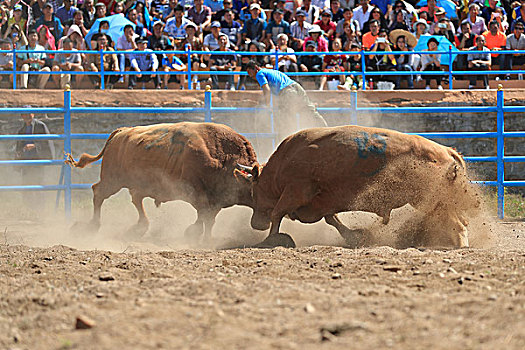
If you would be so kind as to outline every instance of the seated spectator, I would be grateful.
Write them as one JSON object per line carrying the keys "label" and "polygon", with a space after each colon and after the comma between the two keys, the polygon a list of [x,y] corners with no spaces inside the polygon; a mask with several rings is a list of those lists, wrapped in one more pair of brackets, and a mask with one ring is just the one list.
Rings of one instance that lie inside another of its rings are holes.
{"label": "seated spectator", "polygon": [[[12,71],[13,69],[13,54],[8,52],[3,52],[1,53],[0,54],[0,74],[1,74],[2,71]],[[6,51],[11,50],[12,50],[12,45],[10,41],[6,39],[1,39],[0,42],[0,50]],[[13,81],[13,74],[9,74],[9,81],[12,85]],[[7,76],[3,73],[0,77],[1,81],[2,80]]]}
{"label": "seated spectator", "polygon": [[[427,43],[427,49],[421,51],[428,51],[430,54],[421,54],[421,65],[422,71],[441,71],[441,65],[440,61],[442,56],[439,54],[430,53],[433,51],[437,51],[439,43],[435,38],[431,37]],[[423,75],[426,82],[426,89],[430,89],[431,80],[436,80],[439,90],[443,90],[442,83],[442,75]]]}
{"label": "seated spectator", "polygon": [[[31,27],[28,29],[34,29],[35,26],[33,22],[41,18],[44,14],[44,8],[48,1],[44,0],[36,0],[38,1],[31,2],[29,3],[33,3],[30,5],[31,9],[32,23],[27,23],[28,27]],[[26,13],[29,14],[29,11]]]}
{"label": "seated spectator", "polygon": [[[234,71],[236,66],[236,59],[235,55],[223,54],[217,54],[211,56],[210,61],[210,71]],[[232,51],[227,48],[228,44],[228,40],[227,35],[221,34],[219,38],[219,48],[214,52],[219,52]],[[227,79],[225,90],[235,90],[234,81],[234,76],[232,75],[222,76]],[[212,87],[215,89],[219,89],[219,75],[211,75],[212,83]]]}
{"label": "seated spectator", "polygon": [[[82,6],[83,22],[86,29],[89,30],[93,24],[95,20],[95,13],[94,0],[84,0]],[[76,24],[80,26],[78,22]]]}
{"label": "seated spectator", "polygon": [[353,43],[359,44],[356,35],[353,31],[350,23],[345,23],[344,28],[344,34],[339,37],[341,40],[343,47],[343,51],[349,51]]}
{"label": "seated spectator", "polygon": [[[469,49],[474,46],[475,46],[476,42],[475,40],[477,36],[471,32],[471,26],[469,22],[464,21],[461,25],[461,33],[455,37],[455,41],[456,47],[460,50],[465,51]],[[458,70],[463,71],[467,70],[467,63],[468,63],[466,54],[461,54],[456,57],[456,62]]]}
{"label": "seated spectator", "polygon": [[339,0],[330,0],[330,5],[329,9],[332,15],[332,21],[337,24],[337,23],[343,19],[343,9],[341,8],[341,4]]}
{"label": "seated spectator", "polygon": [[[37,28],[38,38],[38,44],[42,46],[46,50],[56,50],[55,39],[48,29],[45,25],[41,25]],[[45,66],[52,68],[52,63],[54,56],[52,53],[47,53],[45,61],[46,61]]]}
{"label": "seated spectator", "polygon": [[[166,72],[174,71],[179,72],[187,70],[187,66],[174,54],[165,54],[162,60],[162,69]],[[169,75],[165,74],[167,75],[163,75],[164,89],[168,89],[168,82],[176,82],[180,85],[180,89],[184,89],[186,78],[186,74],[174,75]],[[174,48],[170,45],[167,50],[173,50]]]}
{"label": "seated spectator", "polygon": [[9,26],[5,34],[5,38],[6,40],[10,40],[14,47],[18,49],[22,46],[24,46],[28,44],[27,38],[26,37],[24,33],[17,24],[16,24]]}
{"label": "seated spectator", "polygon": [[220,23],[221,27],[220,31],[228,36],[230,47],[234,50],[238,49],[237,45],[241,43],[241,26],[238,22],[234,21],[234,15],[232,10],[229,9],[224,11],[224,19]]}
{"label": "seated spectator", "polygon": [[[216,12],[212,14],[212,22],[214,21],[218,21],[220,22],[224,20],[224,13],[231,10],[234,20],[236,20],[239,18],[239,14],[236,9],[233,8],[233,0],[224,0],[223,3],[223,9]],[[248,11],[248,16],[250,16],[249,12]]]}
{"label": "seated spectator", "polygon": [[413,25],[413,33],[418,41],[421,36],[430,35],[426,32],[428,32],[429,27],[426,21],[419,19],[421,20],[417,20]]}
{"label": "seated spectator", "polygon": [[[450,25],[450,21],[447,17],[446,15],[446,11],[444,9],[440,9],[436,11],[435,19],[436,18],[437,19],[431,26],[429,32],[429,33],[433,35],[437,32],[438,32],[440,27],[439,25],[441,23],[448,23],[447,30],[452,31],[452,35],[455,35],[455,29],[453,25]],[[442,29],[444,27],[442,26],[441,26]]]}
{"label": "seated spectator", "polygon": [[[476,39],[476,45],[469,50],[470,52],[467,57],[469,70],[484,71],[490,69],[491,63],[491,55],[484,51],[490,51],[485,45],[485,36],[478,36]],[[470,76],[470,82],[469,89],[472,89],[476,84],[476,80],[483,80],[483,87],[487,89],[489,88],[488,81],[488,76],[484,74],[480,75],[472,74]]]}
{"label": "seated spectator", "polygon": [[[258,5],[260,9],[261,9],[260,5],[259,5],[258,0],[250,0],[246,3],[244,4],[247,6],[242,7],[239,13],[239,20],[243,22],[244,23],[251,18],[252,18],[251,13],[252,5]],[[261,10],[259,13],[258,17],[264,21],[266,24],[267,20],[267,19],[265,11]]]}
{"label": "seated spectator", "polygon": [[[103,56],[104,72],[119,72],[119,64],[118,60],[117,55],[113,53],[114,54],[104,54]],[[89,55],[88,62],[88,71],[99,72],[101,69],[101,58],[97,55]],[[101,34],[97,39],[97,44],[94,50],[113,51],[115,50],[108,46],[108,34]],[[120,77],[117,75],[105,75],[106,88],[112,89],[114,85]],[[100,77],[96,75],[89,75],[90,80],[99,87]]]}
{"label": "seated spectator", "polygon": [[113,7],[113,10],[111,11],[111,15],[120,14],[124,16],[125,9],[124,7],[124,3],[122,2],[116,2]]}
{"label": "seated spectator", "polygon": [[525,2],[522,2],[520,7],[514,9],[514,13],[513,18],[514,18],[511,24],[511,30],[513,30],[514,26],[518,23],[523,23],[521,24],[525,25]]}
{"label": "seated spectator", "polygon": [[[489,30],[481,35],[486,39],[484,44],[490,51],[498,51],[506,48],[506,35],[498,29],[500,28],[498,21],[493,21],[489,23]],[[501,70],[504,66],[504,55],[492,53],[491,56],[491,61],[497,62]]]}
{"label": "seated spectator", "polygon": [[326,10],[321,13],[321,20],[318,21],[313,24],[315,24],[319,25],[319,26],[324,32],[329,41],[332,42],[335,37],[336,24],[331,20],[332,16],[332,15],[329,10]]}
{"label": "seated spectator", "polygon": [[434,35],[439,36],[443,36],[453,44],[455,40],[455,36],[453,31],[452,30],[453,26],[449,20],[448,18],[442,18],[436,25],[434,29]]}
{"label": "seated spectator", "polygon": [[386,12],[387,17],[387,21],[390,27],[396,19],[396,12],[402,11],[404,17],[404,21],[409,29],[418,18],[417,11],[413,8],[409,9],[404,1],[400,0],[396,0],[391,10],[387,14]]}
{"label": "seated spectator", "polygon": [[96,21],[98,19],[106,17],[106,15],[107,9],[105,4],[99,1],[97,1],[97,2],[95,5],[95,10],[94,21]]}
{"label": "seated spectator", "polygon": [[[525,41],[524,26],[521,22],[517,22],[514,27],[513,33],[507,36],[506,45],[506,50],[525,50]],[[518,53],[514,54],[505,54],[505,70],[512,70],[514,65],[525,65],[525,53]],[[506,74],[506,80],[510,79],[510,75]]]}
{"label": "seated spectator", "polygon": [[[293,53],[295,52],[292,48],[288,47],[288,36],[283,33],[278,35],[277,43],[277,47],[269,51],[272,53],[276,52],[276,51],[289,53],[291,55],[280,55],[279,57],[277,66],[279,71],[284,72],[297,72],[298,70],[297,61],[297,57]],[[275,56],[271,56],[271,65],[275,68]]]}
{"label": "seated spectator", "polygon": [[[196,35],[197,29],[197,25],[191,23],[186,26],[187,35],[186,39],[182,43],[182,48],[186,49],[186,45],[190,45],[188,47],[195,51],[203,51],[203,45],[202,40]],[[196,54],[192,54],[191,57],[192,70],[197,71],[202,68],[206,68],[206,65],[203,65],[201,55]]]}
{"label": "seated spectator", "polygon": [[[99,22],[99,28],[97,33],[96,33],[91,37],[90,42],[91,48],[95,47],[99,36],[103,34],[107,34],[109,30],[109,22],[106,20],[104,20]],[[108,46],[114,48],[115,44],[109,35],[107,35],[108,42]]]}
{"label": "seated spectator", "polygon": [[317,6],[313,5],[311,0],[303,0],[303,5],[298,9],[304,11],[306,14],[306,22],[310,24],[312,24],[317,21],[319,20],[320,13],[320,9]]}
{"label": "seated spectator", "polygon": [[[396,65],[395,67],[397,71],[406,71],[410,72],[414,71],[414,55],[410,54],[396,54],[395,57]],[[409,32],[405,35],[399,35],[396,37],[391,37],[395,43],[394,47],[394,51],[405,51],[407,52],[412,51],[412,47],[416,44],[415,37],[413,37],[412,45],[410,45],[408,41],[411,39]],[[413,78],[415,77],[412,75],[404,75],[402,76],[397,76],[395,83],[395,88],[398,89],[400,88],[400,84],[402,79],[407,81],[409,90],[414,88]]]}
{"label": "seated spectator", "polygon": [[150,5],[149,8],[149,14],[153,19],[155,22],[164,19],[162,15],[164,11],[165,10],[170,8],[168,1],[169,0],[153,0]]}
{"label": "seated spectator", "polygon": [[273,19],[269,23],[266,28],[265,32],[266,34],[266,38],[271,40],[274,44],[277,42],[277,36],[282,33],[286,34],[290,34],[290,26],[288,22],[284,21],[283,17],[284,15],[283,11],[278,9],[273,12]]}
{"label": "seated spectator", "polygon": [[379,8],[375,7],[374,7],[370,13],[370,17],[368,21],[364,23],[363,27],[361,28],[361,32],[363,35],[371,30],[370,27],[370,23],[373,21],[378,21],[379,25],[379,29],[383,29],[387,30],[388,28],[385,18],[383,14]]}
{"label": "seated spectator", "polygon": [[[56,72],[60,71],[63,72],[74,71],[83,72],[84,70],[82,63],[81,55],[78,53],[61,53],[62,50],[69,51],[77,51],[73,46],[73,41],[67,37],[62,43],[63,47],[55,56],[53,64],[52,70]],[[71,74],[63,73],[59,75],[53,75],[53,79],[56,85],[61,89],[65,89],[66,85],[71,85]],[[80,87],[84,75],[75,75],[76,86]]]}
{"label": "seated spectator", "polygon": [[[8,18],[7,22],[7,26],[6,28],[2,28],[2,31],[6,30],[7,32],[11,26],[16,24],[20,28],[24,30],[22,31],[25,31],[27,23],[27,18],[24,18],[22,5],[20,4],[16,4],[13,9],[13,13],[12,17]],[[8,13],[5,14],[8,16]],[[5,35],[4,38],[6,38]]]}
{"label": "seated spectator", "polygon": [[[45,67],[45,60],[47,56],[45,53],[21,53],[17,55],[17,64],[21,65],[20,70],[26,72],[32,71],[47,72],[51,71],[50,67]],[[20,47],[20,50],[42,51],[46,49],[38,44],[38,35],[36,30],[32,29],[28,33],[28,45]],[[40,89],[44,89],[49,78],[49,74],[41,74],[36,76],[37,83],[36,86]],[[28,74],[21,74],[21,82],[20,87],[23,89],[27,89],[29,76]]]}
{"label": "seated spectator", "polygon": [[[362,88],[363,82],[362,75],[356,74],[351,74],[346,76],[344,84],[338,86],[338,90],[350,90],[352,86],[357,89]],[[358,72],[362,71],[361,60],[361,55],[356,54],[352,55],[349,55],[347,59],[346,66],[346,70],[349,72]],[[352,43],[349,51],[357,52],[361,51],[361,46],[357,43]]]}
{"label": "seated spectator", "polygon": [[[241,71],[246,71],[247,64],[251,60],[255,61],[261,67],[265,67],[269,64],[267,56],[257,55],[250,55],[252,56],[243,55],[240,59],[241,67]],[[259,88],[259,86],[254,80],[250,78],[246,75],[241,75],[239,81],[238,86],[238,90],[244,90],[248,87],[254,87]],[[246,51],[253,52],[261,52],[261,46],[263,45],[257,42],[253,41],[248,44]]]}
{"label": "seated spectator", "polygon": [[308,36],[308,31],[311,29],[312,25],[305,21],[306,19],[306,13],[302,10],[298,10],[296,13],[296,18],[297,20],[293,22],[290,26],[290,30],[291,34],[290,36],[291,40],[291,47],[296,51],[301,51],[303,47],[305,38]]}
{"label": "seated spectator", "polygon": [[379,21],[375,19],[369,22],[370,31],[362,35],[362,41],[363,49],[366,50],[370,50],[371,48],[374,44],[379,34],[380,28]]}
{"label": "seated spectator", "polygon": [[[320,55],[300,55],[298,61],[298,66],[301,72],[320,72],[322,68],[323,61],[323,57]],[[305,52],[316,52],[318,48],[316,42],[312,40],[306,40],[304,46],[305,44]],[[300,82],[304,82],[308,80],[314,80],[317,89],[320,85],[320,78],[317,76],[312,77],[304,76],[298,77]]]}
{"label": "seated spectator", "polygon": [[[118,58],[119,62],[120,71],[123,72],[130,66],[132,56],[129,53],[129,52],[137,50],[137,46],[135,41],[138,36],[134,31],[132,25],[129,24],[125,25],[123,30],[124,34],[119,38],[116,44],[116,51],[124,51],[128,53],[124,54],[119,54]],[[120,78],[121,82],[123,81],[123,78]]]}
{"label": "seated spectator", "polygon": [[[372,71],[395,71],[396,62],[395,58],[393,54],[374,54],[368,56],[366,61],[367,63],[367,70]],[[370,50],[372,52],[392,52],[390,41],[388,39],[387,32],[385,29],[381,29],[375,41]],[[383,81],[390,81],[394,79],[390,76],[385,76],[375,76],[369,79],[374,82]]]}
{"label": "seated spectator", "polygon": [[71,25],[68,30],[67,35],[61,38],[58,43],[58,47],[59,49],[63,48],[63,41],[66,39],[70,39],[72,42],[73,47],[77,50],[86,50],[87,48],[86,43],[83,37],[82,36],[80,29],[77,25]]}
{"label": "seated spectator", "polygon": [[480,11],[479,5],[475,4],[477,3],[473,3],[469,5],[469,12],[467,18],[464,20],[471,24],[471,29],[472,33],[476,35],[480,35],[486,31],[487,31],[487,27],[484,19],[483,18],[478,16]]}
{"label": "seated spectator", "polygon": [[140,0],[135,2],[135,4],[132,8],[128,10],[128,17],[132,17],[130,16],[132,9],[135,9],[137,14],[137,18],[136,22],[130,19],[134,23],[140,27],[142,27],[142,29],[136,27],[135,30],[137,34],[142,33],[144,37],[149,34],[148,32],[151,25],[151,18],[146,7],[144,0]]}
{"label": "seated spectator", "polygon": [[167,21],[171,18],[175,16],[175,9],[179,4],[178,0],[169,0],[169,2],[168,7],[163,10],[162,16],[162,20],[167,23]]}
{"label": "seated spectator", "polygon": [[359,0],[359,6],[354,9],[353,12],[353,16],[355,20],[359,23],[359,26],[361,33],[364,33],[364,29],[363,29],[366,22],[368,22],[371,16],[371,13],[375,7],[369,5],[370,0]]}
{"label": "seated spectator", "polygon": [[[313,25],[309,32],[308,32],[310,36],[305,39],[305,43],[310,40],[316,43],[316,51],[319,52],[327,52],[328,50],[328,41],[322,36],[323,32],[321,28],[317,25]],[[306,51],[306,47],[303,47],[303,50]]]}
{"label": "seated spectator", "polygon": [[343,35],[344,31],[344,27],[345,23],[349,24],[351,28],[353,33],[359,37],[361,36],[360,34],[360,30],[359,23],[354,19],[353,18],[353,13],[351,9],[346,7],[343,11],[343,19],[341,19],[338,23],[337,21],[336,32],[336,36],[339,37]]}
{"label": "seated spectator", "polygon": [[[488,6],[484,6],[481,12],[481,16],[485,21],[485,23],[489,23],[496,19],[498,17],[504,17],[501,19],[505,19],[506,15],[506,14],[505,10],[501,7],[496,5],[500,2],[497,0],[488,0]],[[503,11],[498,16],[494,17],[494,13],[498,13],[497,10],[499,9]]]}
{"label": "seated spectator", "polygon": [[83,12],[79,10],[75,12],[73,18],[73,22],[70,24],[76,24],[80,29],[82,33],[83,38],[84,37],[88,34],[89,30],[85,25],[84,20]]}
{"label": "seated spectator", "polygon": [[133,8],[128,11],[127,19],[128,18],[135,26],[134,30],[138,37],[139,36],[145,36],[147,35],[147,31],[144,26],[139,19],[139,14],[137,8]]}
{"label": "seated spectator", "polygon": [[[332,43],[332,51],[328,54],[323,57],[322,72],[344,72],[346,66],[347,56],[342,54],[336,54],[341,51],[342,47],[341,40],[337,37]],[[319,90],[324,90],[326,83],[329,78],[328,76],[322,76],[321,78]],[[335,79],[340,81],[339,85],[343,84],[345,79],[343,75],[335,75],[330,77],[331,80]]]}
{"label": "seated spectator", "polygon": [[[220,36],[224,33],[221,33],[221,25],[219,22],[215,22],[211,24],[211,33],[207,35],[204,39],[203,44],[204,49],[207,51],[213,51],[218,49],[220,45],[219,42]],[[226,37],[228,38],[227,34]]]}
{"label": "seated spectator", "polygon": [[194,6],[188,10],[188,19],[197,25],[199,35],[202,35],[202,32],[208,30],[211,23],[211,17],[212,13],[211,9],[207,6],[203,5],[203,0],[194,0]]}
{"label": "seated spectator", "polygon": [[277,0],[275,4],[275,7],[273,12],[272,13],[272,19],[273,17],[273,13],[274,11],[279,9],[279,10],[283,11],[283,20],[289,23],[291,23],[292,19],[292,11],[286,8],[285,9],[286,0]]}
{"label": "seated spectator", "polygon": [[143,84],[152,80],[156,89],[160,89],[161,82],[159,74],[142,74],[142,72],[157,72],[159,67],[159,63],[157,59],[157,55],[152,52],[152,50],[147,48],[147,39],[143,37],[136,39],[137,49],[133,54],[130,54],[130,62],[131,70],[137,72],[137,75],[133,74],[129,76],[128,89],[132,89],[136,86],[137,82],[142,82]]}
{"label": "seated spectator", "polygon": [[[148,43],[147,47],[154,51],[164,51],[168,50],[168,47],[173,47],[168,36],[163,34],[164,24],[162,21],[159,20],[154,23],[152,28],[153,32],[148,38]],[[164,58],[164,54],[157,53],[157,58],[158,62],[162,62],[163,58]]]}
{"label": "seated spectator", "polygon": [[250,4],[250,13],[251,17],[249,20],[245,20],[244,25],[241,31],[242,39],[240,45],[244,44],[244,41],[248,39],[251,41],[261,41],[264,32],[266,28],[266,22],[259,17],[261,9],[259,4]]}
{"label": "seated spectator", "polygon": [[428,0],[427,2],[427,6],[421,7],[420,10],[420,15],[422,11],[423,12],[427,13],[428,17],[424,19],[428,21],[428,22],[433,23],[437,22],[439,18],[436,18],[436,13],[442,12],[440,11],[445,9],[442,8],[437,6],[437,1],[435,0]]}
{"label": "seated spectator", "polygon": [[169,19],[166,23],[165,28],[164,26],[164,31],[173,42],[178,41],[182,41],[186,36],[186,31],[185,29],[188,24],[193,22],[188,19],[184,17],[184,9],[181,5],[177,5],[174,9],[174,16]]}
{"label": "seated spectator", "polygon": [[38,28],[42,25],[45,25],[53,36],[56,42],[63,36],[63,27],[59,19],[55,17],[53,8],[52,4],[48,2],[44,7],[43,12],[43,16],[38,19],[35,23],[35,27]]}
{"label": "seated spectator", "polygon": [[389,31],[394,31],[392,30],[400,29],[408,31],[409,30],[409,26],[407,24],[405,20],[405,14],[406,14],[403,10],[399,10],[394,13],[394,18],[392,23],[389,28]]}

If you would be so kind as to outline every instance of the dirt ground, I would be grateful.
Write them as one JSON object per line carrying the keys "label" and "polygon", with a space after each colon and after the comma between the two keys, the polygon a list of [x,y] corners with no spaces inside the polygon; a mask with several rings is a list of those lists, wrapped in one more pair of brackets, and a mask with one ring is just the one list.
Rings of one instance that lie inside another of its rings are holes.
{"label": "dirt ground", "polygon": [[[34,215],[16,219],[16,210],[3,210],[0,254],[0,348],[5,349],[269,349],[368,349],[385,348],[408,349],[524,349],[525,343],[525,222],[486,221],[474,225],[470,231],[474,248],[457,250],[435,249],[395,249],[388,246],[390,237],[381,237],[374,246],[358,249],[343,248],[341,238],[325,224],[303,225],[286,221],[282,229],[293,236],[299,247],[295,249],[188,249],[181,240],[182,232],[195,214],[185,203],[173,202],[155,211],[152,203],[145,203],[153,225],[143,239],[125,240],[121,234],[136,218],[126,193],[106,203],[101,231],[91,236],[68,230],[69,225],[49,215],[41,219]],[[214,233],[214,243],[217,248],[243,242],[250,244],[262,239],[265,234],[248,230],[249,209],[233,208],[221,212]],[[344,214],[343,222],[374,227],[379,219],[368,214]],[[390,226],[403,225],[402,209],[394,212]],[[87,204],[85,210],[76,209],[80,221],[90,216]],[[77,317],[93,328],[76,329]],[[481,226],[490,226],[480,237]]]}

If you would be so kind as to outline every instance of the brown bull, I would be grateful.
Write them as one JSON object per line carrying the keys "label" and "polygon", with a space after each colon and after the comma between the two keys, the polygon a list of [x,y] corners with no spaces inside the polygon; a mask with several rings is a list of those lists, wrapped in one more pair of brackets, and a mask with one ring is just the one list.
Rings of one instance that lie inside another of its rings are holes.
{"label": "brown bull", "polygon": [[314,223],[324,218],[327,223],[336,228],[349,244],[356,245],[360,238],[340,221],[336,213],[348,211],[362,211],[375,213],[383,218],[383,223],[388,224],[391,210],[410,204],[447,229],[447,244],[462,247],[468,246],[465,214],[471,206],[478,206],[477,197],[468,198],[470,185],[467,180],[464,160],[456,151],[421,137],[384,129],[354,126],[306,129],[291,135],[282,142],[263,168],[257,163],[252,167],[242,167],[242,172],[236,171],[237,176],[242,180],[251,182],[254,208],[251,224],[254,229],[264,230],[271,226],[268,242],[275,241],[283,217],[287,215],[292,219],[305,223]]}
{"label": "brown bull", "polygon": [[67,162],[80,169],[103,157],[99,182],[92,186],[93,192],[94,214],[90,225],[97,230],[100,225],[101,204],[109,197],[123,188],[128,188],[139,215],[139,220],[134,230],[144,234],[149,224],[142,202],[145,197],[153,197],[157,206],[164,202],[175,200],[183,200],[191,204],[197,211],[198,217],[195,223],[186,229],[185,235],[197,236],[202,234],[204,224],[205,236],[209,239],[216,216],[221,209],[238,204],[250,206],[252,202],[250,184],[239,184],[232,173],[237,164],[253,164],[256,160],[256,154],[251,144],[247,139],[230,128],[221,124],[183,122],[183,123],[119,128],[110,135],[102,151],[96,157],[84,153],[77,163],[69,154]]}

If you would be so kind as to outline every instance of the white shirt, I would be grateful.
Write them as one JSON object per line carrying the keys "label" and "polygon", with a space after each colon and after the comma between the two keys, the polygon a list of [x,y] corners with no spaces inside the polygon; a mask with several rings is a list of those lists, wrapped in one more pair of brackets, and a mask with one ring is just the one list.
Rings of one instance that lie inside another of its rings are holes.
{"label": "white shirt", "polygon": [[[278,68],[279,67],[284,66],[287,68],[289,67],[292,62],[291,60],[287,59],[282,59],[282,56],[279,56]],[[286,53],[293,54],[295,51],[291,48],[287,47]],[[271,48],[270,53],[275,53],[276,51],[276,49],[272,49]],[[290,56],[292,56],[291,54]]]}
{"label": "white shirt", "polygon": [[364,12],[362,6],[359,6],[353,10],[353,19],[357,20],[359,24],[360,28],[363,28],[364,24],[368,21],[373,8],[375,7],[371,6],[368,6],[368,8],[366,12]]}
{"label": "white shirt", "polygon": [[313,5],[321,9],[328,8],[330,8],[330,0],[312,0],[311,3]]}
{"label": "white shirt", "polygon": [[298,22],[294,21],[290,26],[291,36],[296,39],[304,40],[305,38],[309,36],[308,32],[311,28],[312,26],[313,25],[305,21],[303,22],[303,26],[302,28],[300,27]]}
{"label": "white shirt", "polygon": [[186,37],[186,33],[185,29],[187,25],[192,22],[190,20],[184,17],[182,18],[180,27],[177,27],[176,23],[176,19],[177,18],[173,17],[169,19],[168,20],[163,31],[174,38],[184,38]]}

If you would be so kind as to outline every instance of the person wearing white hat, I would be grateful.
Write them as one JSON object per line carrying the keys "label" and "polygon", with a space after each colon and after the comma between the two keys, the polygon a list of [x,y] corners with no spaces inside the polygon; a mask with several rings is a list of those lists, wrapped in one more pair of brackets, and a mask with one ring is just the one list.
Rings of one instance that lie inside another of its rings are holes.
{"label": "person wearing white hat", "polygon": [[317,47],[316,51],[319,52],[327,52],[328,50],[328,42],[323,36],[323,30],[317,25],[313,25],[311,29],[308,32],[310,36],[305,39],[304,42],[303,46],[303,50],[306,51],[306,47],[305,46],[306,42],[310,41],[314,41],[317,45]]}

